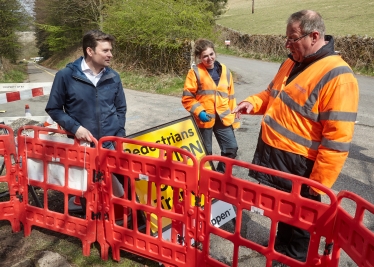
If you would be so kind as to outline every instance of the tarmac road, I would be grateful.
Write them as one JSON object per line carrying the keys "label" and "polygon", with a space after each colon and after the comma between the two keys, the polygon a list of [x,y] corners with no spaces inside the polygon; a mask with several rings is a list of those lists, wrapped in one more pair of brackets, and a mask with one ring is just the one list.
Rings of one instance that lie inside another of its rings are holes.
{"label": "tarmac road", "polygon": [[[371,102],[374,97],[374,92],[371,87],[374,83],[374,78],[357,75],[360,88],[360,99],[358,117],[351,149],[349,156],[339,177],[332,189],[337,193],[342,190],[352,191],[374,204],[374,137],[373,133],[374,121],[374,107]],[[166,123],[189,115],[182,106],[179,97],[166,96],[139,92],[125,89],[128,107],[126,130],[128,135]],[[278,69],[280,64],[229,56],[218,55],[217,60],[227,65],[240,78],[235,83],[236,98],[239,102],[250,95],[265,89]],[[238,159],[243,161],[250,162],[254,152],[260,127],[261,116],[242,116],[242,127],[235,132],[239,146]],[[256,240],[260,243],[267,241],[269,220],[265,217],[249,212],[243,217],[242,236]],[[46,116],[44,109],[49,96],[40,96],[32,99],[3,104],[0,109],[8,111],[0,116],[24,116],[24,104],[29,104],[33,116]],[[44,82],[53,81],[53,75],[56,71],[46,69],[34,63],[29,63],[29,82]],[[230,255],[229,251],[230,245],[221,240],[222,242],[212,242],[211,256],[225,262],[229,261]],[[253,251],[247,251],[242,254],[241,266],[265,266],[263,258]],[[365,213],[364,222],[367,227],[374,231],[374,215]],[[340,266],[357,266],[342,252]],[[352,216],[355,211],[355,204],[350,202],[343,202],[344,207]],[[236,169],[234,175],[249,180],[246,170]],[[233,231],[233,225],[227,224],[223,228],[228,231]],[[217,144],[214,144],[213,153],[220,154]],[[213,237],[215,241],[220,240]],[[328,201],[324,197],[323,201]]]}

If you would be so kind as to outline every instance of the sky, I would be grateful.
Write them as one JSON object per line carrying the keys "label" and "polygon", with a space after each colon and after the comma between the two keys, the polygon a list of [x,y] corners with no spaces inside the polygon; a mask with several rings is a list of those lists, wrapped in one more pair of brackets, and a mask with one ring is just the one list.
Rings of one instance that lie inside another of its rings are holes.
{"label": "sky", "polygon": [[33,13],[33,8],[34,0],[19,0],[19,1],[25,8],[28,13],[32,15]]}

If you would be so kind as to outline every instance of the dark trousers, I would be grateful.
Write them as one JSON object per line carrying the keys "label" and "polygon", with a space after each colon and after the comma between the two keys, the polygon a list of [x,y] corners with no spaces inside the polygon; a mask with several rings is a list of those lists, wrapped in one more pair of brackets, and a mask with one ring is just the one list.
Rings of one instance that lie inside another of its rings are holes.
{"label": "dark trousers", "polygon": [[[220,119],[216,119],[213,128],[199,128],[204,142],[207,150],[207,154],[210,155],[212,154],[212,137],[213,132],[219,145],[221,151],[221,155],[230,158],[235,159],[237,155],[238,146],[232,126],[224,126]],[[225,171],[225,165],[223,162],[219,162],[217,166],[217,171],[224,173]]]}
{"label": "dark trousers", "polygon": [[[305,262],[307,256],[310,238],[310,233],[307,231],[285,223],[279,221],[278,225],[277,236],[276,235],[275,246],[276,250],[290,257],[300,261]],[[304,185],[302,187],[301,195],[306,198],[321,202],[321,195],[315,196],[309,194],[309,187]]]}

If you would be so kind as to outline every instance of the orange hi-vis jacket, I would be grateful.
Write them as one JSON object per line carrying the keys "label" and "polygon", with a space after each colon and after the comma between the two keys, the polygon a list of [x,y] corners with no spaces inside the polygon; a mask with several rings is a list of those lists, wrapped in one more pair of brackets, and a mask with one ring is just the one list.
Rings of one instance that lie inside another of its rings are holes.
{"label": "orange hi-vis jacket", "polygon": [[[225,126],[233,125],[233,128],[239,128],[240,124],[239,120],[235,119],[235,115],[231,113],[237,104],[236,102],[232,76],[230,72],[225,65],[221,64],[222,70],[219,82],[217,86],[202,63],[201,63],[189,70],[185,81],[182,99],[182,103],[186,110],[193,114],[196,122],[199,128],[212,128],[215,123],[215,119],[220,119]],[[201,111],[205,110],[212,119],[208,122],[201,122],[198,116]],[[217,113],[220,118],[215,118]]]}
{"label": "orange hi-vis jacket", "polygon": [[357,115],[359,94],[358,83],[347,63],[338,55],[331,55],[316,61],[286,85],[287,80],[295,62],[289,59],[283,63],[275,77],[266,90],[245,100],[251,103],[254,107],[251,114],[263,114],[262,127],[262,140],[267,144],[278,149],[301,155],[316,162],[309,178],[330,188],[337,179],[347,157],[354,130],[354,126]]}

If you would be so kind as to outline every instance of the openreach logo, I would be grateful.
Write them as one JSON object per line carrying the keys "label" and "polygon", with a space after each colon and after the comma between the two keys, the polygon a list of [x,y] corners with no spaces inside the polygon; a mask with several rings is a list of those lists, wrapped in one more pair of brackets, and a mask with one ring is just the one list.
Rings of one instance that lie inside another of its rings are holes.
{"label": "openreach logo", "polygon": [[214,226],[218,224],[219,227],[222,224],[220,223],[224,223],[227,221],[224,219],[230,218],[231,214],[230,213],[231,208],[227,210],[214,218],[211,219],[211,224]]}

